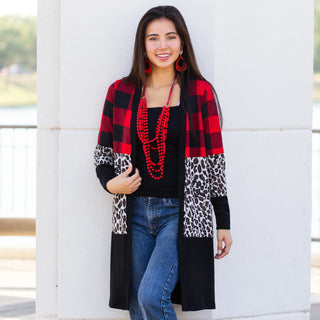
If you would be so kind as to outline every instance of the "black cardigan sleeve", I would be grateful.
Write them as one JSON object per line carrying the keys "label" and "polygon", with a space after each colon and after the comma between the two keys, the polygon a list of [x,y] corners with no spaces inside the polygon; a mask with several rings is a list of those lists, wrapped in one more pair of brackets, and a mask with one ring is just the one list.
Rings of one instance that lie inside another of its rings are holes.
{"label": "black cardigan sleeve", "polygon": [[96,174],[102,186],[108,193],[112,194],[107,188],[106,183],[110,180],[115,176],[114,167],[109,164],[101,164],[96,167]]}
{"label": "black cardigan sleeve", "polygon": [[213,204],[216,220],[216,229],[230,229],[230,211],[229,207],[228,198],[227,196],[224,196],[220,197],[212,197],[211,200],[212,206]]}

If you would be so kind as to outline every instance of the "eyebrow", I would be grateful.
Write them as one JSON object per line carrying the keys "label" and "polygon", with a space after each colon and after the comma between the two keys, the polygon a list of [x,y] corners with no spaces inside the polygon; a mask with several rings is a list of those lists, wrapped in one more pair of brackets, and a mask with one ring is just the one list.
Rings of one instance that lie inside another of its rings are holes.
{"label": "eyebrow", "polygon": [[[171,31],[173,32],[170,32],[166,33],[166,35],[175,34],[177,35],[179,33],[175,32]],[[159,36],[159,34],[150,34],[145,37],[158,36]]]}

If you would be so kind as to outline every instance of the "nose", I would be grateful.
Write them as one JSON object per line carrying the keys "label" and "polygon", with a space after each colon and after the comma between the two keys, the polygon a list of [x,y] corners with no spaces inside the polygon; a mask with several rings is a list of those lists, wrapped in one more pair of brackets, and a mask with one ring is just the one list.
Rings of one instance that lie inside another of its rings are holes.
{"label": "nose", "polygon": [[160,43],[159,43],[161,50],[163,48],[167,48],[167,42],[165,38],[161,39],[160,38]]}

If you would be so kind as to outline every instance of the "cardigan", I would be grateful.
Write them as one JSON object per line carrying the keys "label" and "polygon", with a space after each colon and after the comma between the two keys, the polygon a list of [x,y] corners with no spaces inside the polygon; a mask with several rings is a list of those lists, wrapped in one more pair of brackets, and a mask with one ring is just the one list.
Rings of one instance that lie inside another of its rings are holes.
{"label": "cardigan", "polygon": [[[171,295],[171,302],[182,305],[182,311],[193,311],[205,309],[215,309],[214,252],[213,246],[214,238],[214,230],[213,217],[216,216],[216,229],[230,229],[230,216],[225,173],[225,159],[219,117],[214,93],[210,84],[207,80],[193,79],[189,85],[187,98],[192,110],[190,119],[198,138],[196,143],[191,136],[188,112],[180,112],[179,159],[178,181],[179,214],[178,243],[179,279]],[[135,133],[137,110],[141,95],[141,86],[124,82],[121,78],[109,86],[104,103],[97,143],[94,152],[94,163],[97,175],[103,188],[107,191],[106,184],[108,180],[125,171],[131,162],[133,166],[131,175],[135,173],[136,155],[136,137]],[[110,271],[110,288],[109,307],[118,309],[129,310],[129,292],[131,261],[131,242],[133,194],[113,194]]]}

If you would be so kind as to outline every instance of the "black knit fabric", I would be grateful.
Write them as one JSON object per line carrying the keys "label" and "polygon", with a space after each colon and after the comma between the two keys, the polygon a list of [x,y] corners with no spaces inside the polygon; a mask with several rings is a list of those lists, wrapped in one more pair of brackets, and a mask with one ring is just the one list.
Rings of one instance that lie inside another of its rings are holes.
{"label": "black knit fabric", "polygon": [[223,197],[219,197],[211,198],[211,203],[213,204],[216,220],[216,229],[231,229],[230,226],[230,210],[227,196],[221,196]]}
{"label": "black knit fabric", "polygon": [[[137,146],[137,160],[136,165],[139,170],[140,175],[142,179],[141,186],[132,195],[139,196],[166,197],[168,198],[173,197],[178,197],[178,168],[179,134],[180,127],[179,124],[179,113],[181,110],[181,106],[175,106],[170,108],[170,113],[168,125],[166,144],[166,149],[164,165],[164,173],[162,178],[156,180],[151,177],[147,169],[146,160],[142,144],[138,136],[136,136]],[[149,138],[155,138],[157,122],[162,110],[162,107],[153,107],[148,109],[148,118]],[[158,150],[151,149],[150,156],[151,154],[151,159],[154,163],[158,163]]]}
{"label": "black knit fabric", "polygon": [[96,174],[102,186],[108,193],[112,194],[107,188],[106,186],[107,182],[116,176],[114,170],[113,166],[112,166],[108,164],[101,164],[96,167]]}

